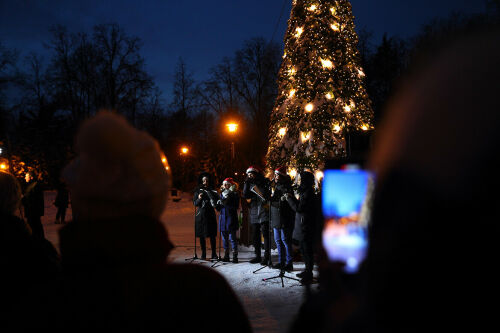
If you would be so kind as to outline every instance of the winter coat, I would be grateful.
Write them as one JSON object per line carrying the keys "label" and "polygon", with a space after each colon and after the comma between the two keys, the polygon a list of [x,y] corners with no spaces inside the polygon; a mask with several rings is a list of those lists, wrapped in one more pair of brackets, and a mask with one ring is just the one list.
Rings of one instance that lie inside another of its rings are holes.
{"label": "winter coat", "polygon": [[42,185],[35,181],[31,181],[33,182],[28,183],[25,193],[22,199],[22,203],[24,207],[24,213],[27,219],[40,217],[44,215],[44,199]]}
{"label": "winter coat", "polygon": [[271,226],[274,228],[280,228],[293,229],[294,227],[295,213],[290,206],[287,200],[283,196],[287,193],[293,193],[291,186],[291,179],[287,176],[288,178],[283,182],[277,183],[271,196],[271,207],[270,205],[271,213]]}
{"label": "winter coat", "polygon": [[[215,211],[215,206],[218,198],[216,192],[215,193],[206,188],[199,187],[195,190],[193,199],[193,203],[195,207],[195,237],[212,237],[216,236],[217,232],[217,223]],[[203,198],[199,199],[199,196],[200,192]]]}
{"label": "winter coat", "polygon": [[43,329],[54,331],[55,325],[53,315],[54,309],[59,309],[62,299],[60,287],[62,279],[58,253],[48,240],[32,236],[26,223],[18,217],[0,212],[0,260],[1,264],[0,293],[0,332],[36,331]]}
{"label": "winter coat", "polygon": [[56,207],[63,208],[67,208],[69,203],[69,195],[68,190],[64,187],[62,187],[58,189],[55,200],[54,204]]}
{"label": "winter coat", "polygon": [[206,322],[202,320],[193,320],[192,313],[193,306],[198,306],[204,309],[204,315],[214,318],[218,316],[221,308],[228,312],[224,323],[238,331],[250,332],[251,328],[242,306],[231,288],[221,275],[213,270],[197,265],[183,265],[168,263],[167,258],[173,246],[169,240],[167,232],[162,223],[154,219],[140,216],[130,216],[122,218],[117,218],[94,221],[72,221],[60,230],[60,244],[63,268],[65,274],[66,298],[67,303],[58,307],[58,320],[63,322],[64,331],[124,331],[128,332],[161,330],[187,332],[197,332],[206,329]]}
{"label": "winter coat", "polygon": [[[267,201],[270,197],[270,181],[261,175],[260,174],[257,178],[253,179],[247,179],[244,184],[243,191],[243,197],[250,200],[249,207],[249,219],[251,224],[263,223],[269,221],[269,207]],[[253,186],[257,186],[264,195],[264,199],[267,200],[262,200],[259,196],[252,191]]]}
{"label": "winter coat", "polygon": [[[313,188],[314,180],[314,175],[307,173],[304,175],[301,174],[301,185],[298,190],[299,194],[299,199],[297,199],[293,196],[288,196],[287,201],[292,209],[296,212],[296,217],[295,219],[296,223],[293,238],[300,241],[305,240],[312,240],[316,235],[317,219],[319,212],[317,211],[319,206],[319,199],[315,193]],[[309,175],[313,176],[311,180]]]}
{"label": "winter coat", "polygon": [[239,229],[239,224],[237,211],[239,206],[239,194],[235,191],[229,190],[221,192],[219,204],[218,203],[217,207],[220,212],[219,217],[219,230],[222,232],[229,231],[235,231]]}

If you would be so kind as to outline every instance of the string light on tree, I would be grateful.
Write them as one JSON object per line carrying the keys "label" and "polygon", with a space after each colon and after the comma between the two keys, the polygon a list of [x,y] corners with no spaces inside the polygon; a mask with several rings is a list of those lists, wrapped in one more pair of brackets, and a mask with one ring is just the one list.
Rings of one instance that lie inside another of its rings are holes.
{"label": "string light on tree", "polygon": [[268,152],[266,156],[268,166],[272,169],[285,164],[289,170],[300,170],[308,168],[315,172],[321,169],[325,160],[334,157],[345,156],[345,137],[347,133],[366,131],[373,129],[373,111],[364,86],[365,74],[359,65],[358,38],[354,28],[354,20],[350,0],[294,0],[287,32],[284,39],[285,44],[283,60],[278,77],[280,91],[274,108],[270,129],[270,140]]}

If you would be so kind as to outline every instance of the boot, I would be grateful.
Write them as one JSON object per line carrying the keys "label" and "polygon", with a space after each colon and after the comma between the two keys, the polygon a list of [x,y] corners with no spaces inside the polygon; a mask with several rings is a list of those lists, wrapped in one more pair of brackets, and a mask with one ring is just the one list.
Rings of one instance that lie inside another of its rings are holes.
{"label": "boot", "polygon": [[213,260],[217,260],[218,258],[217,254],[216,254],[215,250],[212,250],[212,252],[211,259]]}
{"label": "boot", "polygon": [[302,285],[307,285],[312,283],[313,281],[313,273],[310,271],[304,271],[302,276],[300,282]]}
{"label": "boot", "polygon": [[269,263],[271,265],[273,264],[270,261],[270,256],[269,252],[265,252],[264,256],[261,262],[261,265],[267,265]]}
{"label": "boot", "polygon": [[255,257],[249,261],[252,264],[260,263],[261,261],[261,257],[260,255],[256,255],[256,257]]}
{"label": "boot", "polygon": [[234,263],[238,263],[238,252],[233,252],[233,258],[232,262]]}
{"label": "boot", "polygon": [[293,271],[293,262],[290,262],[284,266],[284,270],[287,272],[289,272],[289,273]]}
{"label": "boot", "polygon": [[230,261],[229,256],[230,258],[229,254],[229,250],[225,250],[225,253],[222,261],[224,262],[228,262]]}

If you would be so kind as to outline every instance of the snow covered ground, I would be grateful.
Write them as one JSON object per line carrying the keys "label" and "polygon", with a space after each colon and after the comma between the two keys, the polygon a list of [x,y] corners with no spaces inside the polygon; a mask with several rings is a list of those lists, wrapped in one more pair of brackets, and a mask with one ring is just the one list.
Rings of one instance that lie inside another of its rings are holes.
{"label": "snow covered ground", "polygon": [[[261,280],[278,275],[279,271],[265,267],[254,274],[253,272],[262,266],[258,264],[251,264],[247,261],[253,257],[253,248],[242,247],[239,251],[240,264],[219,263],[214,269],[223,275],[236,292],[245,308],[251,322],[254,332],[286,332],[301,304],[305,295],[305,288],[297,281],[284,279],[284,289],[279,278],[268,281]],[[169,259],[179,263],[186,263],[186,258],[191,258],[194,253],[194,217],[193,219],[194,209],[189,195],[184,194],[181,201],[168,203],[162,219],[169,232],[169,237],[176,247],[171,254]],[[61,224],[54,224],[56,209],[52,203],[55,197],[55,192],[48,190],[45,194],[45,215],[42,219],[46,236],[57,249],[59,244],[58,233]],[[304,269],[304,262],[294,263],[295,272],[285,274],[294,278],[296,273]],[[195,260],[192,264],[199,264],[211,267],[211,262]],[[277,252],[273,250],[273,262],[277,262]],[[67,213],[67,220],[71,220],[71,207]],[[224,313],[221,309],[221,317],[213,320],[223,320]],[[198,247],[197,254],[201,252]]]}

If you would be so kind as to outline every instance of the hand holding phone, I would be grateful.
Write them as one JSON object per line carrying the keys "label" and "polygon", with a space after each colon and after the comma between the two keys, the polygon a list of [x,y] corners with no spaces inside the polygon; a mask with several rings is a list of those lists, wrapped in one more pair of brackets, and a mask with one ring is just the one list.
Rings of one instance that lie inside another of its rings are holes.
{"label": "hand holding phone", "polygon": [[368,185],[373,182],[373,177],[371,173],[363,169],[357,164],[349,164],[336,169],[325,169],[322,190],[322,207],[324,218],[325,218],[322,239],[323,246],[330,261],[340,261],[345,263],[345,271],[349,273],[353,273],[357,271],[360,264],[364,259],[368,243],[367,236],[367,223],[359,218],[362,214],[362,208],[367,206],[368,194],[370,186]]}

